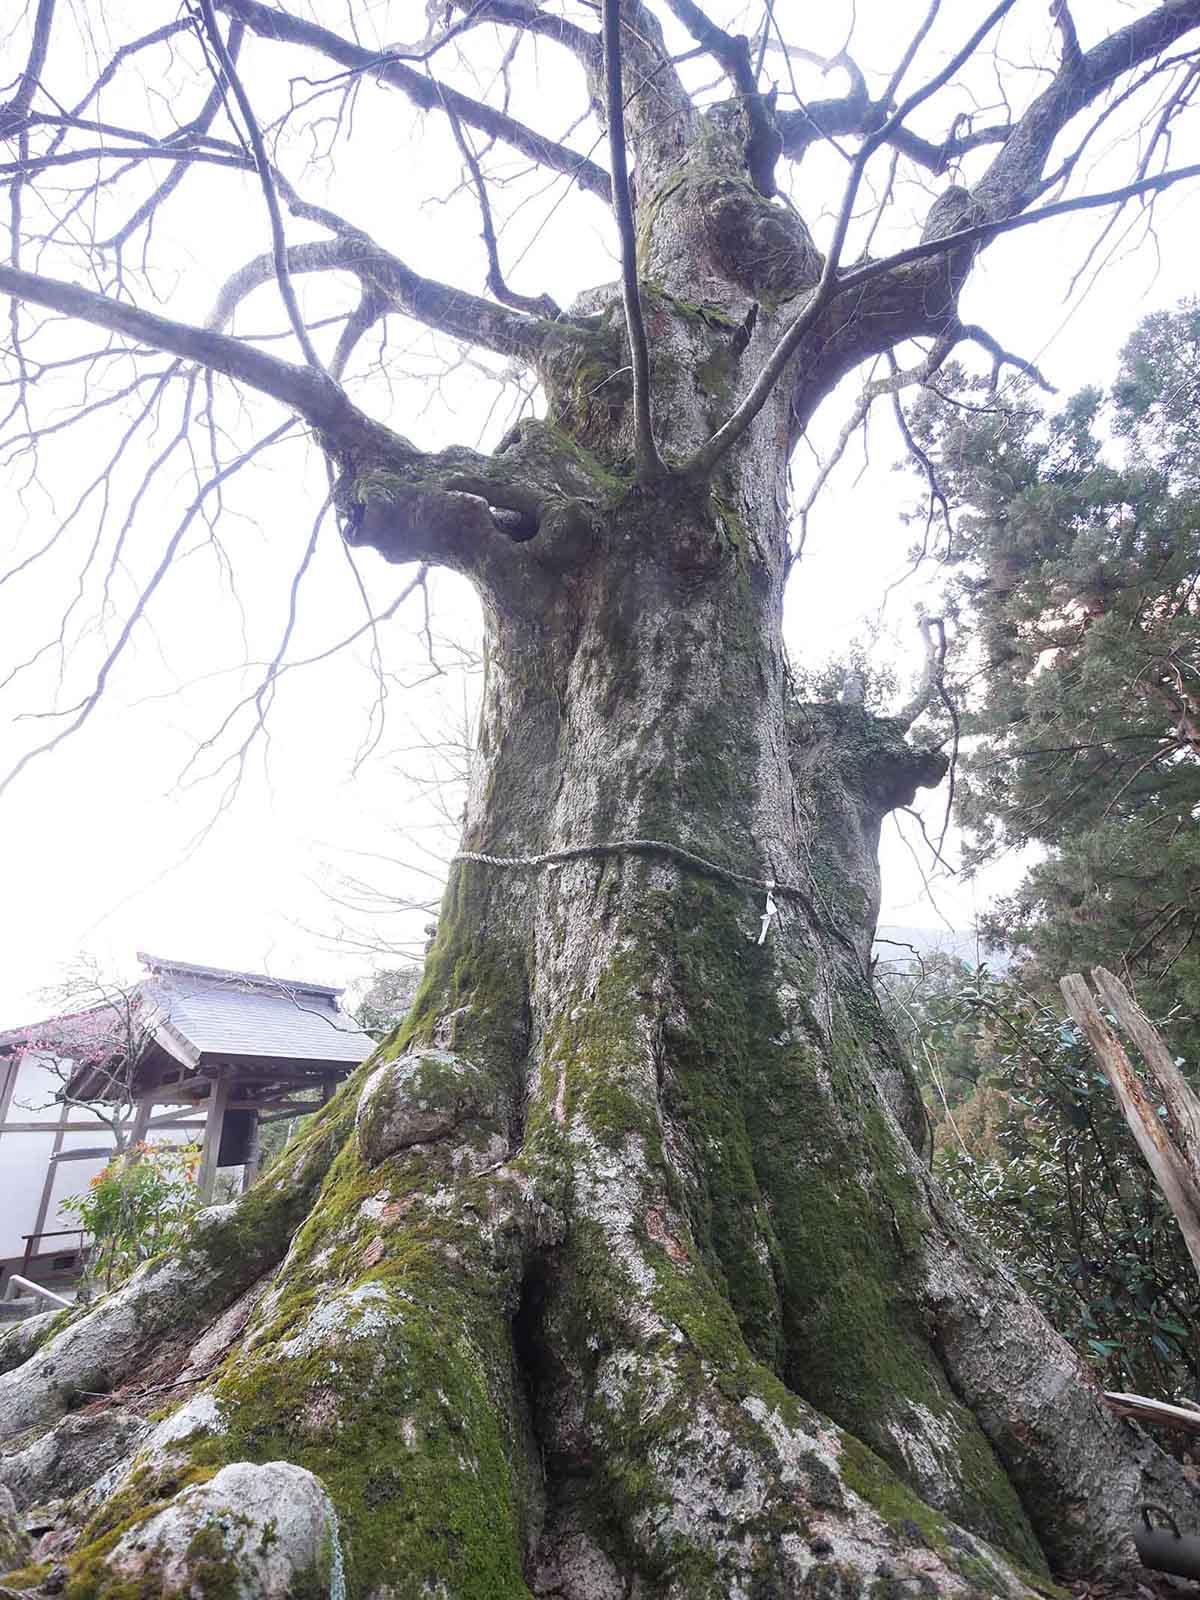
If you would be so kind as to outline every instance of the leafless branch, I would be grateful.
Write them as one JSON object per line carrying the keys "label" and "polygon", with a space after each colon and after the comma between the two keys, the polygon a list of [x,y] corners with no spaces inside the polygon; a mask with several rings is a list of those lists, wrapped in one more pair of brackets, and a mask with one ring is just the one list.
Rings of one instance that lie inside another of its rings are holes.
{"label": "leafless branch", "polygon": [[944,672],[947,644],[944,620],[940,617],[921,616],[918,623],[923,645],[923,662],[921,675],[911,698],[896,716],[906,729],[910,728],[927,709],[936,692]]}
{"label": "leafless branch", "polygon": [[0,139],[9,139],[20,130],[39,87],[46,61],[55,8],[55,0],[39,0],[34,22],[30,51],[12,98],[5,104],[0,106]]}
{"label": "leafless branch", "polygon": [[746,35],[733,35],[716,25],[694,0],[667,0],[669,7],[696,40],[719,64],[734,86],[749,119],[751,135],[747,152],[747,167],[755,187],[768,199],[777,193],[774,172],[782,141],[764,98],[759,92],[757,74]]}
{"label": "leafless branch", "polygon": [[451,105],[445,104],[445,110],[457,145],[470,172],[481,214],[482,234],[488,258],[487,286],[496,299],[512,309],[553,320],[560,315],[559,308],[549,296],[528,297],[514,292],[507,285],[500,264],[496,234],[485,180],[477,157],[463,130],[461,121]]}
{"label": "leafless branch", "polygon": [[[1015,0],[1001,0],[959,49],[921,88],[908,95],[902,103],[864,143],[854,156],[820,280],[809,295],[804,309],[782,337],[740,405],[686,466],[687,473],[707,477],[722,456],[738,442],[766,401],[791,358],[828,302],[857,277],[855,271],[838,280],[840,260],[861,178],[871,156],[920,104],[951,78],[1010,9]],[[916,45],[907,51],[891,81],[897,85],[910,60]],[[868,266],[857,269],[858,282],[872,269]],[[922,25],[922,33],[932,19],[932,10]]]}
{"label": "leafless branch", "polygon": [[650,401],[649,357],[639,289],[635,227],[629,188],[626,151],[621,46],[621,0],[602,0],[607,125],[612,169],[612,198],[620,238],[623,300],[633,368],[633,390],[635,453],[639,478],[646,483],[660,477],[664,471],[654,438]]}
{"label": "leafless branch", "polygon": [[896,368],[887,377],[871,380],[866,383],[830,454],[822,464],[804,501],[799,508],[800,534],[789,558],[792,563],[800,557],[806,539],[809,517],[830,476],[842,458],[854,434],[866,420],[875,401],[885,395],[896,395],[901,389],[917,384],[924,384],[945,362],[957,342],[959,335],[957,331],[938,340],[924,359],[914,367],[902,370]]}
{"label": "leafless branch", "polygon": [[376,428],[323,373],[295,366],[213,330],[193,327],[59,280],[0,266],[0,292],[112,331],[239,380],[290,407],[332,438],[355,439]]}
{"label": "leafless branch", "polygon": [[902,250],[882,260],[850,269],[841,277],[813,290],[803,312],[785,333],[739,407],[684,468],[689,474],[707,475],[726,452],[737,443],[769,397],[772,388],[836,291],[838,299],[913,263],[944,255],[961,248],[986,244],[1002,234],[1074,212],[1118,204],[1138,195],[1162,192],[1176,183],[1200,177],[1200,162],[1142,179],[1109,191],[1079,195],[1018,214],[957,229]]}
{"label": "leafless branch", "polygon": [[292,327],[308,365],[318,371],[324,370],[306,329],[290,276],[285,229],[271,169],[260,129],[248,95],[218,26],[211,0],[198,0],[208,41],[216,55],[222,71],[237,101],[252,150],[270,221],[274,267],[279,289]]}
{"label": "leafless branch", "polygon": [[217,9],[239,19],[260,37],[310,47],[350,71],[374,76],[377,80],[397,88],[422,109],[428,110],[450,105],[464,123],[501,140],[542,165],[570,176],[582,189],[607,200],[610,196],[609,175],[586,157],[534,132],[508,115],[445,86],[435,84],[425,75],[391,56],[375,54],[310,21],[270,7],[257,0],[216,0]]}
{"label": "leafless branch", "polygon": [[30,762],[53,751],[88,721],[101,701],[108,678],[119,660],[154,594],[165,578],[189,528],[201,511],[205,500],[225,481],[290,431],[295,424],[290,418],[214,474],[203,484],[170,536],[156,566],[126,618],[117,639],[102,663],[92,687],[79,702],[60,714],[71,719],[52,737],[27,751],[0,781],[0,796],[10,786]]}

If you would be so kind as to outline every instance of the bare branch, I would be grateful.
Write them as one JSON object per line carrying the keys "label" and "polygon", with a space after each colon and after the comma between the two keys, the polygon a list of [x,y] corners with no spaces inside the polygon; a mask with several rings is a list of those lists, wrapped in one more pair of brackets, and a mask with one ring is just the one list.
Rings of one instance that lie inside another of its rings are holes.
{"label": "bare branch", "polygon": [[463,22],[479,21],[507,25],[525,32],[548,38],[572,51],[585,68],[598,74],[602,65],[602,41],[598,34],[592,33],[561,17],[521,0],[453,0],[456,5],[470,5],[469,15]]}
{"label": "bare branch", "polygon": [[[338,218],[338,238],[293,246],[288,249],[289,271],[296,273],[342,270],[351,273],[380,301],[381,309],[399,312],[451,336],[532,363],[554,325],[516,314],[482,298],[420,276],[360,230]],[[266,253],[245,264],[223,287],[208,323],[212,327],[224,326],[242,298],[274,277],[274,256]]]}
{"label": "bare branch", "polygon": [[369,51],[319,25],[265,5],[259,0],[215,0],[217,10],[241,19],[259,37],[310,47],[354,73],[371,74],[378,80],[402,91],[423,110],[438,109],[449,104],[464,123],[503,141],[545,167],[567,174],[579,187],[606,200],[610,198],[609,175],[588,158],[538,134],[499,110],[474,100],[445,85],[440,85],[401,61]]}
{"label": "bare branch", "polygon": [[636,237],[627,170],[621,60],[621,23],[620,0],[602,0],[607,121],[612,171],[613,207],[620,235],[623,300],[633,368],[633,395],[636,463],[640,480],[651,481],[661,476],[664,470],[654,439],[650,403],[649,358],[638,283]]}
{"label": "bare branch", "polygon": [[800,534],[789,556],[789,565],[799,559],[806,539],[809,516],[831,474],[838,464],[855,432],[866,420],[875,401],[885,395],[897,395],[902,388],[925,383],[943,365],[960,337],[965,336],[966,330],[956,330],[938,340],[925,358],[914,367],[906,369],[895,368],[887,377],[869,380],[864,386],[857,402],[826,461],[822,464],[804,502],[799,509]]}
{"label": "bare branch", "polygon": [[0,105],[0,139],[9,139],[18,133],[32,104],[35,93],[39,87],[46,60],[55,7],[55,0],[40,0],[35,17],[30,52],[12,98],[6,105]]}
{"label": "bare branch", "polygon": [[273,260],[280,293],[297,340],[309,366],[323,372],[322,365],[306,329],[291,280],[288,266],[286,236],[271,169],[260,129],[247,93],[237,72],[234,62],[218,27],[211,0],[199,0],[205,32],[237,101],[247,132],[268,212],[273,244]]}
{"label": "bare branch", "polygon": [[1064,68],[1075,69],[1083,59],[1074,22],[1069,7],[1068,0],[1052,0],[1050,13],[1058,29],[1062,42],[1062,61]]}
{"label": "bare branch", "polygon": [[289,364],[249,345],[209,329],[197,328],[62,281],[0,265],[0,292],[130,337],[138,342],[203,365],[245,383],[293,409],[334,441],[357,444],[380,429],[352,404],[342,390],[322,373]]}
{"label": "bare branch", "polygon": [[922,616],[918,623],[923,645],[923,664],[920,678],[909,701],[896,715],[906,730],[910,729],[928,707],[938,690],[944,671],[947,643],[944,621],[941,617]]}
{"label": "bare branch", "polygon": [[[805,307],[782,337],[740,405],[686,466],[687,473],[705,476],[740,439],[760,411],[791,358],[826,305],[854,274],[838,282],[838,268],[862,174],[872,155],[920,104],[951,78],[1010,9],[1016,0],[1001,0],[960,48],[924,86],[910,94],[887,120],[865,143],[854,157],[821,278],[808,297]],[[897,85],[915,50],[915,40],[897,67],[889,87]],[[932,9],[922,26],[918,39],[932,20]]]}
{"label": "bare branch", "polygon": [[[900,251],[887,258],[848,270],[834,285],[838,300],[917,262],[948,254],[964,247],[984,245],[1001,234],[1074,212],[1122,203],[1140,195],[1160,192],[1179,182],[1200,176],[1200,162],[1143,179],[1113,190],[1077,196],[1039,207],[1035,210],[961,228]],[[801,313],[782,338],[740,406],[687,465],[688,473],[707,473],[728,449],[737,442],[765,403],[776,380],[834,296],[834,289],[822,296],[819,284]],[[893,326],[874,330],[887,346],[924,329],[917,319],[907,330]],[[858,350],[854,359],[845,360],[844,370],[874,350],[870,347]],[[939,319],[944,323],[952,313],[948,311]]]}
{"label": "bare branch", "polygon": [[173,531],[150,578],[144,586],[123,625],[117,639],[102,663],[93,686],[81,701],[64,713],[72,719],[49,739],[27,751],[0,782],[0,796],[34,759],[50,753],[88,721],[101,701],[108,679],[123,653],[154,594],[168,573],[188,530],[201,510],[206,499],[223,482],[290,431],[294,424],[290,418],[221,469],[204,483]]}
{"label": "bare branch", "polygon": [[1058,392],[1055,386],[1050,383],[1034,363],[1007,350],[989,333],[978,324],[962,324],[959,331],[959,337],[977,344],[991,355],[993,364],[990,387],[993,392],[996,388],[1004,366],[1010,366],[1033,381],[1044,391],[1051,394]]}
{"label": "bare branch", "polygon": [[[883,102],[870,100],[863,82],[846,96],[807,103],[802,109],[777,111],[775,120],[781,137],[783,157],[798,163],[814,143],[848,137],[868,137],[876,131],[885,119],[887,107]],[[973,129],[969,119],[956,118],[952,129],[941,142],[931,141],[902,126],[894,129],[885,141],[909,159],[937,176],[973,150],[1005,142],[1012,132],[1012,124],[991,124]]]}
{"label": "bare branch", "polygon": [[750,120],[751,136],[747,153],[747,163],[751,178],[759,192],[769,198],[778,193],[773,174],[780,150],[781,141],[758,85],[748,39],[743,35],[732,35],[716,25],[694,0],[667,0],[668,6],[701,46],[718,62],[735,87]]}
{"label": "bare branch", "polygon": [[559,308],[548,295],[533,297],[523,296],[509,289],[500,265],[497,241],[486,183],[478,159],[463,130],[461,121],[452,107],[446,103],[445,109],[456,142],[470,172],[481,213],[482,235],[488,257],[487,286],[499,301],[510,308],[552,320],[560,315]]}

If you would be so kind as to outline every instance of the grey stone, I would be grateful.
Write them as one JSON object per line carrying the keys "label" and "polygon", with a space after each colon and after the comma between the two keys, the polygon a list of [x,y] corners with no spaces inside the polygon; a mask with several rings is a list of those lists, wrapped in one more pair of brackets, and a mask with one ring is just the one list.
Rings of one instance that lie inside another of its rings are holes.
{"label": "grey stone", "polygon": [[464,1122],[490,1120],[496,1116],[496,1092],[483,1074],[463,1058],[443,1049],[427,1049],[404,1055],[375,1069],[362,1090],[356,1117],[356,1130],[360,1151],[367,1162],[376,1163],[406,1147],[443,1140]]}
{"label": "grey stone", "polygon": [[287,1600],[304,1584],[306,1592],[328,1593],[332,1600],[344,1598],[336,1515],[320,1480],[302,1468],[281,1461],[263,1464],[237,1463],[222,1468],[209,1482],[183,1490],[167,1508],[124,1534],[105,1562],[115,1577],[138,1582],[164,1599],[201,1592],[221,1594],[231,1600]]}
{"label": "grey stone", "polygon": [[8,1487],[21,1509],[48,1499],[72,1496],[93,1483],[108,1467],[134,1450],[151,1426],[140,1418],[113,1411],[70,1416],[26,1447],[0,1459],[0,1482]]}
{"label": "grey stone", "polygon": [[24,1565],[32,1549],[32,1544],[26,1532],[14,1498],[9,1489],[0,1483],[0,1572],[7,1572]]}

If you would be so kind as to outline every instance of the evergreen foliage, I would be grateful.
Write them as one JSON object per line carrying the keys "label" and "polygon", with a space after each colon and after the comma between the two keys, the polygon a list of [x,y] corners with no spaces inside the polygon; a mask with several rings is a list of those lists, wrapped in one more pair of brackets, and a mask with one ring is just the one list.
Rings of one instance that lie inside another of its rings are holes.
{"label": "evergreen foliage", "polygon": [[1182,1047],[1200,1002],[1200,837],[1195,826],[1200,791],[1200,303],[1148,317],[1129,340],[1112,391],[1085,390],[1052,413],[1040,407],[1029,388],[997,396],[959,377],[959,400],[929,391],[916,423],[955,515],[951,612],[975,625],[974,659],[958,662],[966,748],[959,780],[959,812],[977,862],[1032,843],[1045,852],[994,920],[994,932],[1031,953],[1033,974],[1044,981],[1098,963],[1127,972],[1157,1016],[1175,1011],[1175,1040]]}
{"label": "evergreen foliage", "polygon": [[888,1008],[908,1040],[932,1122],[935,1170],[951,1194],[1105,1386],[1160,1397],[1195,1396],[1200,1389],[1200,1331],[1195,1273],[1177,1225],[1135,1144],[1103,1074],[1075,1026],[1017,982],[945,958],[884,982]]}

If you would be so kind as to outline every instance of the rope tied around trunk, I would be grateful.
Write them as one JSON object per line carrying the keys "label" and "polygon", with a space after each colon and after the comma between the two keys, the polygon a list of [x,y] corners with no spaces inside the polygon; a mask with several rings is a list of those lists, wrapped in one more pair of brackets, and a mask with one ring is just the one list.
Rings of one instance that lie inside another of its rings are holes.
{"label": "rope tied around trunk", "polygon": [[771,920],[779,915],[775,895],[796,900],[816,920],[853,948],[848,939],[823,916],[806,891],[799,886],[739,873],[670,842],[650,839],[630,838],[573,846],[529,856],[502,857],[482,852],[460,850],[451,857],[452,863],[467,862],[505,869],[532,870],[592,857],[604,858],[625,854],[662,856],[694,871],[766,896],[757,944],[764,944]]}

